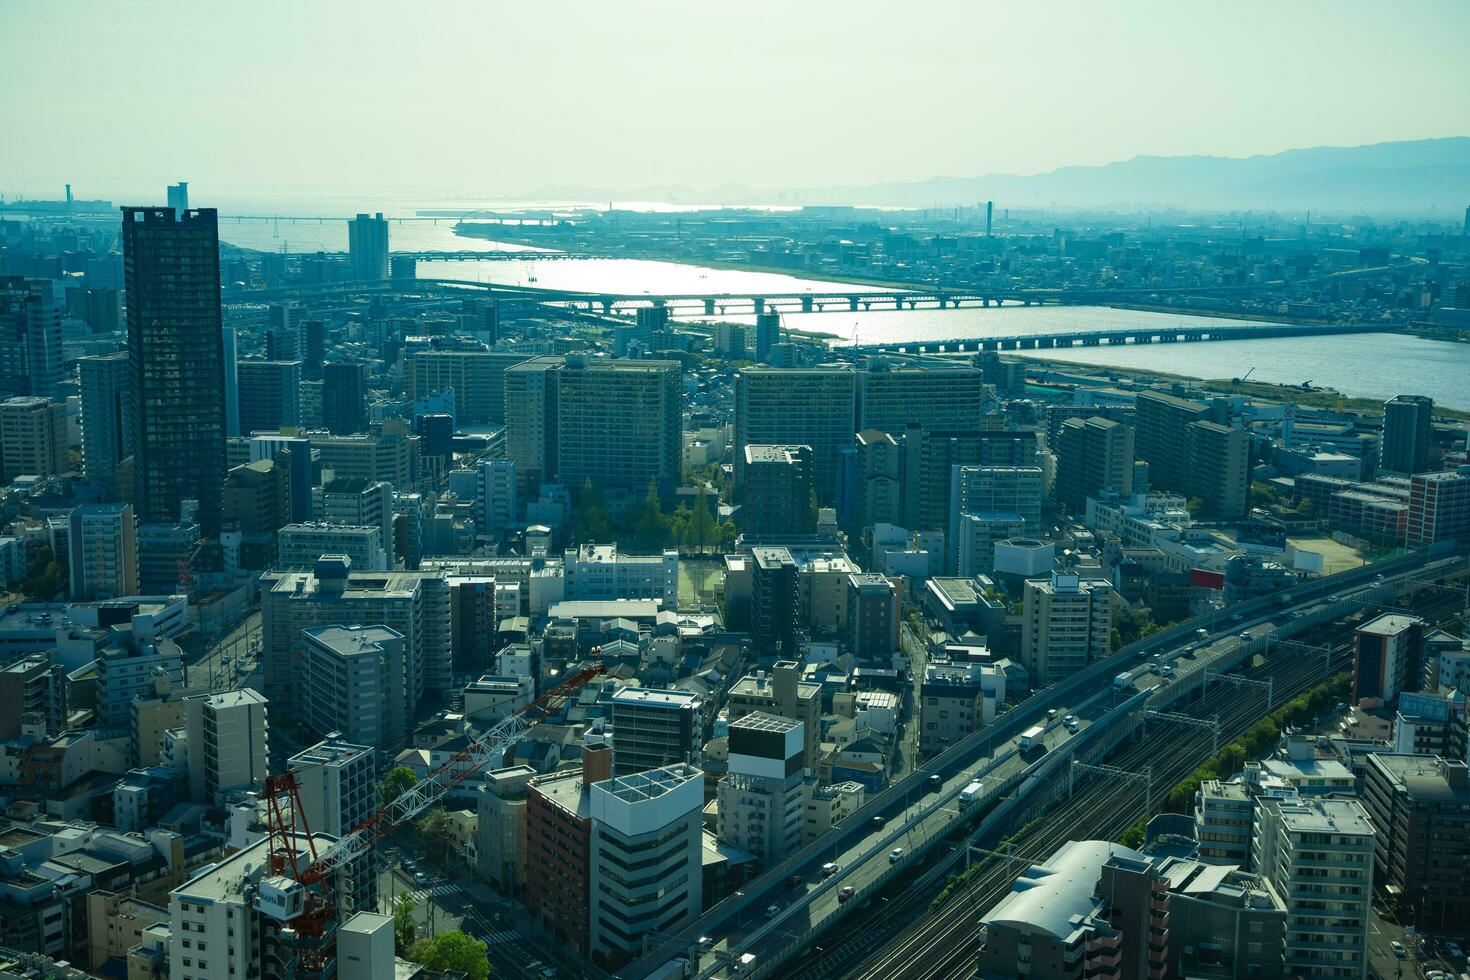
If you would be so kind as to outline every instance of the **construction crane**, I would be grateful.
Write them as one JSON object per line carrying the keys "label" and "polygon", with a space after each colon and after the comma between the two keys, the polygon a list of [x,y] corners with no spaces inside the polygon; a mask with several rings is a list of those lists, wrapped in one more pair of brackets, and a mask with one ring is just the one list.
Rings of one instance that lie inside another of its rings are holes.
{"label": "construction crane", "polygon": [[[296,773],[292,770],[265,778],[270,876],[261,882],[256,901],[257,910],[283,923],[280,940],[295,952],[294,977],[325,980],[335,975],[334,905],[328,887],[329,877],[367,855],[379,840],[442,799],[455,785],[493,765],[498,754],[604,671],[603,663],[595,662],[571,674],[547,692],[480,735],[470,735],[469,744],[418,783],[387,803],[343,836],[318,851],[302,807]],[[592,656],[600,659],[601,648],[594,648]]]}

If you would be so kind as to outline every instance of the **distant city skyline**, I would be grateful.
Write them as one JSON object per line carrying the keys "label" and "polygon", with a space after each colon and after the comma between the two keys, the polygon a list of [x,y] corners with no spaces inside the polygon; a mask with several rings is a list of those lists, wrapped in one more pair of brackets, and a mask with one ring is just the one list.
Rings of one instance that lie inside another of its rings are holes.
{"label": "distant city skyline", "polygon": [[1458,95],[1470,89],[1470,6],[1439,0],[1401,6],[1243,3],[1219,9],[1138,1],[1105,8],[1067,3],[1043,10],[944,3],[894,16],[891,6],[742,4],[738,8],[611,6],[436,4],[410,17],[383,3],[255,4],[198,18],[196,8],[172,1],[53,4],[15,0],[0,8],[0,126],[23,137],[0,147],[0,193],[57,195],[66,180],[81,194],[130,202],[164,182],[186,179],[215,201],[249,195],[416,195],[517,198],[570,188],[820,188],[1098,165],[1146,154],[1244,156],[1315,147],[1470,134],[1470,106]]}

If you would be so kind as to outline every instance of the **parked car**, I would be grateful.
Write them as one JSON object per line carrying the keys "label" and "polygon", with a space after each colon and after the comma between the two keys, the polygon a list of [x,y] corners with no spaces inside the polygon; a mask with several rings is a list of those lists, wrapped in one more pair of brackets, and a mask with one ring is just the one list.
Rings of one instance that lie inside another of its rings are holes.
{"label": "parked car", "polygon": [[1392,941],[1390,945],[1394,955],[1398,958],[1405,958],[1407,954],[1405,948],[1401,942],[1397,941]]}

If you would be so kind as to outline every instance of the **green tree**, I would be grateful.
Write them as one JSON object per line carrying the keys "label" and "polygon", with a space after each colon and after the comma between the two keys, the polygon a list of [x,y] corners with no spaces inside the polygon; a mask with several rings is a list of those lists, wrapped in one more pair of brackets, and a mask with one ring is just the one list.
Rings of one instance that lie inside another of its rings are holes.
{"label": "green tree", "polygon": [[431,856],[440,859],[446,859],[451,850],[451,838],[448,813],[441,808],[435,808],[414,823],[415,831],[426,847]]}
{"label": "green tree", "polygon": [[424,965],[431,970],[449,973],[463,973],[472,980],[487,980],[489,973],[488,950],[487,944],[459,931],[448,931],[430,939],[423,939],[414,944],[406,958]]}
{"label": "green tree", "polygon": [[401,795],[416,784],[417,778],[413,770],[404,766],[398,766],[391,770],[380,783],[379,788],[380,800],[384,805]]}
{"label": "green tree", "polygon": [[609,542],[614,536],[614,523],[611,514],[607,508],[600,487],[589,476],[584,482],[582,490],[577,499],[575,533],[578,541],[591,542]]}
{"label": "green tree", "polygon": [[662,549],[670,543],[670,524],[662,510],[656,482],[650,478],[647,495],[637,514],[633,527],[635,538],[644,549],[655,550]]}
{"label": "green tree", "polygon": [[61,586],[59,566],[52,550],[49,546],[44,545],[28,555],[26,576],[21,585],[21,591],[27,598],[38,601],[51,601],[55,598]]}
{"label": "green tree", "polygon": [[730,552],[734,550],[738,531],[733,521],[727,520],[719,525],[719,547],[722,552]]}
{"label": "green tree", "polygon": [[685,546],[698,553],[702,553],[709,547],[718,543],[720,529],[706,501],[701,499],[695,503],[686,523],[684,537]]}
{"label": "green tree", "polygon": [[416,925],[413,915],[416,905],[410,893],[405,890],[399,896],[393,908],[395,947],[402,954],[416,943]]}

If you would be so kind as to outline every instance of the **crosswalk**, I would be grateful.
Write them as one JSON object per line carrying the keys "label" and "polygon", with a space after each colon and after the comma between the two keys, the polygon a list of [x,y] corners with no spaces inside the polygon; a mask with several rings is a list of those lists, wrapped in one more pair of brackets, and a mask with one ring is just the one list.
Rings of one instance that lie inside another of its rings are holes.
{"label": "crosswalk", "polygon": [[446,898],[466,893],[464,887],[458,883],[448,882],[414,890],[410,892],[411,898],[416,902],[421,903],[431,898]]}
{"label": "crosswalk", "polygon": [[498,945],[516,942],[523,938],[516,930],[502,930],[477,934],[478,938],[490,945]]}

